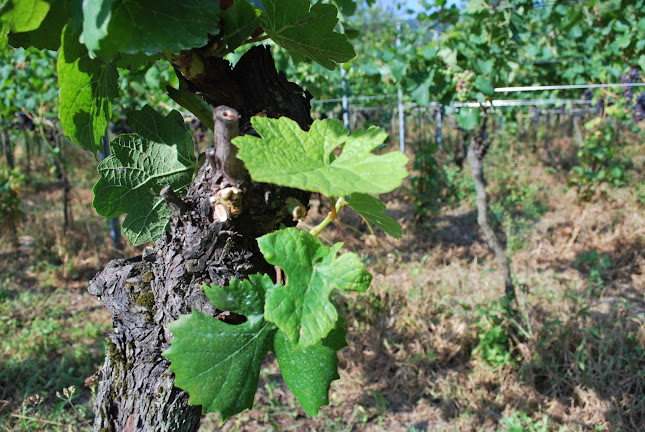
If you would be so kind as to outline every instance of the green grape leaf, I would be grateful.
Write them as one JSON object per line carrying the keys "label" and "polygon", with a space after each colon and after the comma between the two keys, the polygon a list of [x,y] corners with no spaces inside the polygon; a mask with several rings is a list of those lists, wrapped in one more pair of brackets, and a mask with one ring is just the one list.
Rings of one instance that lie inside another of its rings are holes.
{"label": "green grape leaf", "polygon": [[[232,279],[228,287],[222,287],[214,285],[204,285],[205,292],[213,304],[219,309],[246,315],[250,314],[263,315],[265,302],[265,294],[280,286],[279,284],[274,284],[268,274],[255,274],[249,276],[248,280],[240,281],[236,279]],[[253,288],[249,288],[250,283]]]}
{"label": "green grape leaf", "polygon": [[180,88],[176,89],[170,86],[166,87],[169,97],[178,104],[189,110],[192,113],[205,125],[211,130],[214,130],[214,121],[211,106],[207,104],[201,96],[185,89],[180,84]]}
{"label": "green grape leaf", "polygon": [[384,214],[386,207],[379,199],[370,195],[361,193],[355,193],[351,195],[349,202],[349,206],[365,219],[380,228],[388,234],[398,239],[400,239],[402,235],[402,227],[396,220],[391,217]]}
{"label": "green grape leaf", "polygon": [[70,25],[74,33],[80,34],[82,31],[83,19],[83,2],[79,0],[71,0],[71,20]]}
{"label": "green grape leaf", "polygon": [[50,9],[50,2],[46,0],[9,0],[0,5],[0,19],[8,24],[10,31],[15,33],[33,31],[40,27],[43,20],[47,15]]}
{"label": "green grape leaf", "polygon": [[[259,380],[259,374],[262,362],[272,345],[276,330],[274,325],[264,320],[257,304],[247,305],[247,299],[259,299],[264,297],[265,291],[273,286],[272,280],[264,276],[256,275],[252,279],[230,285],[233,291],[232,298],[227,304],[247,317],[247,321],[238,325],[228,324],[194,310],[190,315],[183,315],[176,321],[168,325],[173,335],[171,346],[162,355],[171,361],[170,369],[175,375],[175,385],[189,392],[190,396],[189,403],[195,405],[202,405],[202,412],[220,412],[223,419],[227,419],[233,415],[252,407]],[[209,287],[206,291],[209,296],[217,300],[220,296],[214,292],[227,289],[220,287]],[[224,305],[214,304],[219,307]]]}
{"label": "green grape leaf", "polygon": [[286,274],[287,284],[271,290],[267,295],[265,307],[265,319],[274,323],[284,332],[297,349],[303,349],[317,343],[333,329],[338,317],[338,312],[329,299],[331,292],[336,288],[347,291],[364,291],[370,286],[371,276],[365,269],[358,255],[351,252],[336,256],[343,243],[338,243],[330,249],[309,233],[289,227],[258,238],[259,247],[267,262],[280,267]]}
{"label": "green grape leaf", "polygon": [[353,15],[356,11],[358,6],[355,0],[335,0],[335,2],[343,14],[344,15],[348,16]]}
{"label": "green grape leaf", "polygon": [[485,1],[483,0],[468,0],[465,9],[466,13],[473,14],[478,13],[482,11],[487,7]]}
{"label": "green grape leaf", "polygon": [[111,155],[99,163],[98,170],[101,177],[92,190],[95,194],[93,205],[99,214],[109,219],[127,212],[127,216],[123,222],[123,232],[135,246],[155,240],[163,234],[171,212],[159,195],[160,190],[166,185],[170,185],[178,194],[191,183],[196,161],[192,140],[179,113],[174,110],[164,118],[147,105],[140,111],[132,111],[128,113],[128,119],[134,134],[122,135],[116,138],[110,143]]}
{"label": "green grape leaf", "polygon": [[169,51],[176,54],[183,50],[203,46],[208,43],[208,34],[217,34],[219,30],[218,3],[211,0],[186,0],[181,2],[181,8],[174,0],[95,0],[83,2],[83,28],[81,39],[91,53],[98,53],[107,58],[123,53],[133,54],[142,52],[149,55],[165,51]]}
{"label": "green grape leaf", "polygon": [[641,70],[645,70],[645,53],[638,58],[638,64],[641,69]]}
{"label": "green grape leaf", "polygon": [[222,38],[227,44],[229,51],[232,51],[246,41],[249,37],[260,24],[260,19],[261,11],[246,1],[246,0],[233,2],[233,5],[223,12],[223,21]]}
{"label": "green grape leaf", "polygon": [[457,116],[457,122],[459,126],[468,131],[475,129],[479,125],[480,121],[480,113],[478,108],[461,108]]}
{"label": "green grape leaf", "polygon": [[511,10],[509,22],[509,29],[512,35],[512,39],[518,44],[522,44],[523,42],[521,35],[522,33],[526,32],[526,27],[524,26],[523,19],[522,15],[521,15],[515,11]]}
{"label": "green grape leaf", "polygon": [[8,24],[1,20],[0,21],[0,52],[4,49],[8,42],[9,27]]}
{"label": "green grape leaf", "polygon": [[127,69],[133,71],[145,67],[149,67],[153,65],[155,61],[159,60],[161,56],[157,55],[148,56],[148,55],[142,53],[132,54],[127,54],[121,53],[116,59],[116,64],[117,68],[122,69]]}
{"label": "green grape leaf", "polygon": [[491,82],[486,78],[485,77],[480,75],[476,79],[474,83],[475,88],[479,90],[483,93],[489,96],[493,95],[495,91],[493,86]]}
{"label": "green grape leaf", "polygon": [[99,42],[108,35],[108,29],[112,16],[112,6],[113,0],[99,0],[97,1],[84,1],[82,5],[83,17],[83,25],[82,32],[80,36],[80,40],[92,54],[99,49]]}
{"label": "green grape leaf", "polygon": [[310,0],[261,0],[265,10],[263,14],[263,28],[270,37],[279,45],[286,49],[297,63],[306,57],[333,71],[337,63],[346,62],[355,56],[355,51],[345,35],[335,32],[334,29],[338,21],[338,9],[333,5],[329,4],[317,3],[310,8]]}
{"label": "green grape leaf", "polygon": [[413,75],[407,78],[418,77],[420,83],[410,83],[413,85],[417,84],[417,86],[410,94],[417,104],[422,105],[426,105],[430,102],[431,90],[434,84],[436,70],[433,68],[423,72],[423,74],[419,74],[416,76]]}
{"label": "green grape leaf", "polygon": [[321,341],[312,346],[302,349],[297,349],[281,331],[276,332],[274,343],[274,349],[284,380],[308,415],[313,416],[317,414],[320,407],[329,403],[328,396],[331,382],[339,378],[337,368],[338,362],[337,351],[346,346],[346,331],[343,326],[342,320],[339,320],[335,328]]}
{"label": "green grape leaf", "polygon": [[90,59],[87,51],[78,41],[78,35],[73,34],[68,24],[63,31],[61,48],[58,57],[57,68],[60,90],[60,103],[59,114],[64,133],[85,149],[94,152],[102,149],[101,138],[105,135],[106,127],[112,111],[112,100],[118,96],[118,73],[116,67],[111,64],[106,64],[99,60]]}
{"label": "green grape leaf", "polygon": [[71,11],[69,1],[65,0],[51,0],[52,5],[49,11],[38,28],[29,32],[13,33],[10,36],[9,43],[13,46],[27,48],[31,46],[41,50],[44,49],[55,51],[59,49],[61,42],[61,35],[64,27],[68,21],[71,15]]}
{"label": "green grape leaf", "polygon": [[447,47],[445,47],[440,49],[437,53],[439,57],[443,60],[446,65],[453,67],[457,66],[457,59],[458,53],[454,50]]}
{"label": "green grape leaf", "polygon": [[474,68],[477,72],[477,73],[485,75],[489,75],[492,73],[494,65],[494,61],[490,60],[478,59],[474,61]]}
{"label": "green grape leaf", "polygon": [[[252,117],[252,125],[262,138],[247,135],[235,138],[233,142],[239,148],[238,157],[243,161],[253,180],[318,192],[331,196],[341,196],[359,192],[376,194],[389,192],[401,185],[402,180],[407,176],[406,164],[408,160],[403,153],[396,151],[383,155],[375,155],[371,152],[386,140],[387,134],[375,127],[348,135],[341,122],[337,120],[315,120],[308,132],[301,130],[297,123],[285,117],[274,119],[263,117]],[[338,147],[342,147],[342,153],[337,158],[332,152]]]}

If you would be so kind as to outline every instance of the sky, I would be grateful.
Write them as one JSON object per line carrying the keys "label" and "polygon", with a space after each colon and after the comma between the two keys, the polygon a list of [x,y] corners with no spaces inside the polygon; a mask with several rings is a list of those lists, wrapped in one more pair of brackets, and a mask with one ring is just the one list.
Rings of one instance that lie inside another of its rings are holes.
{"label": "sky", "polygon": [[[394,10],[402,17],[406,17],[407,13],[407,9],[411,9],[417,13],[425,9],[421,6],[422,0],[377,0],[377,4],[384,9],[390,8]],[[457,4],[459,0],[452,0],[447,2],[450,4]],[[397,3],[401,3],[402,6],[400,10],[397,11],[396,7]]]}
{"label": "sky", "polygon": [[421,6],[421,0],[377,0],[377,4],[384,9],[393,8],[396,12],[396,7],[397,3],[401,3],[402,7],[400,11],[397,11],[402,15],[406,14],[406,9],[411,9],[417,11],[417,12],[423,10]]}

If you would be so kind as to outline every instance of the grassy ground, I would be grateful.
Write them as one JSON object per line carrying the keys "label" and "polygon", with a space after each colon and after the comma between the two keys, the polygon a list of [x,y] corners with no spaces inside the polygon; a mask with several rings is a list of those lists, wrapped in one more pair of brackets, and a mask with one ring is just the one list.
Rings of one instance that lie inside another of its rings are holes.
{"label": "grassy ground", "polygon": [[103,362],[104,340],[111,328],[110,318],[100,301],[86,293],[87,282],[116,251],[110,250],[105,222],[91,210],[91,183],[87,177],[96,163],[79,152],[73,156],[76,165],[85,167],[72,173],[74,188],[71,201],[74,220],[70,229],[63,230],[62,191],[52,180],[45,158],[36,158],[29,181],[23,188],[21,200],[23,215],[19,230],[20,247],[12,246],[7,236],[1,238],[0,259],[0,431],[67,431],[88,430],[93,418],[92,399],[98,368]]}
{"label": "grassy ground", "polygon": [[[267,358],[254,408],[224,423],[223,431],[588,431],[641,431],[645,424],[645,257],[644,162],[641,145],[624,149],[633,156],[629,187],[609,189],[592,203],[577,203],[575,190],[566,190],[563,172],[534,154],[497,146],[488,157],[489,192],[497,204],[492,208],[499,230],[510,247],[518,292],[517,313],[510,320],[499,301],[503,288],[502,276],[477,227],[473,203],[469,197],[414,223],[414,204],[404,190],[389,196],[390,206],[407,231],[400,242],[373,235],[349,216],[324,235],[328,241],[345,241],[347,249],[359,252],[375,277],[368,294],[337,297],[349,325],[349,347],[340,352],[340,380],[332,384],[331,403],[317,418],[308,420],[281,379],[275,360]],[[60,190],[34,185],[25,189],[25,212],[31,216],[22,224],[20,249],[2,248],[0,267],[0,430],[87,430],[91,417],[93,375],[102,361],[103,339],[112,326],[99,301],[85,293],[86,281],[115,253],[106,248],[106,224],[87,210],[92,194],[78,173],[74,229],[66,234],[61,231]],[[457,173],[457,192],[468,196],[469,180]],[[217,430],[218,416],[206,416],[201,431]]]}

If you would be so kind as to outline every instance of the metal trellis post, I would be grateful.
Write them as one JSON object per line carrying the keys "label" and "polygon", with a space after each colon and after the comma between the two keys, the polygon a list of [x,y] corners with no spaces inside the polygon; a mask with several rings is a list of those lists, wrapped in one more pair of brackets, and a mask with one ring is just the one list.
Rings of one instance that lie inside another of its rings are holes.
{"label": "metal trellis post", "polygon": [[[401,83],[398,83],[397,95],[398,101],[398,110],[399,136],[400,148],[401,152],[405,153],[405,115],[404,111],[403,98],[403,94],[402,90]],[[400,34],[401,30],[401,24],[397,22],[397,31],[396,46],[399,47],[401,46]]]}
{"label": "metal trellis post", "polygon": [[349,90],[346,79],[346,71],[341,64],[341,71],[343,94],[341,103],[342,105],[342,112],[344,127],[349,130],[350,129],[349,112]]}

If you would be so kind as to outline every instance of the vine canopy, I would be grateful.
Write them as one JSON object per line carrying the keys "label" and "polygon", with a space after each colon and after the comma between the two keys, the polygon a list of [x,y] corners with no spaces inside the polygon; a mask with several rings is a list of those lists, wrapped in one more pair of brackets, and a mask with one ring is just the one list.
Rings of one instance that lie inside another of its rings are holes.
{"label": "vine canopy", "polygon": [[[0,0],[0,49],[10,46],[46,50],[60,50],[58,64],[61,106],[61,120],[65,134],[86,150],[97,151],[102,149],[101,138],[111,115],[114,100],[119,96],[118,82],[119,68],[148,64],[159,59],[173,62],[175,54],[201,48],[209,56],[221,58],[242,45],[269,38],[287,50],[295,62],[309,60],[331,69],[355,56],[354,50],[346,35],[334,30],[338,22],[338,8],[332,4],[317,3],[312,6],[310,0],[245,0],[221,3],[210,0],[185,0],[179,8],[174,0],[143,0],[134,2],[123,0],[99,0],[88,2],[61,0]],[[195,58],[192,71],[199,70],[205,60]],[[352,1],[342,1],[343,6],[347,8]]]}

